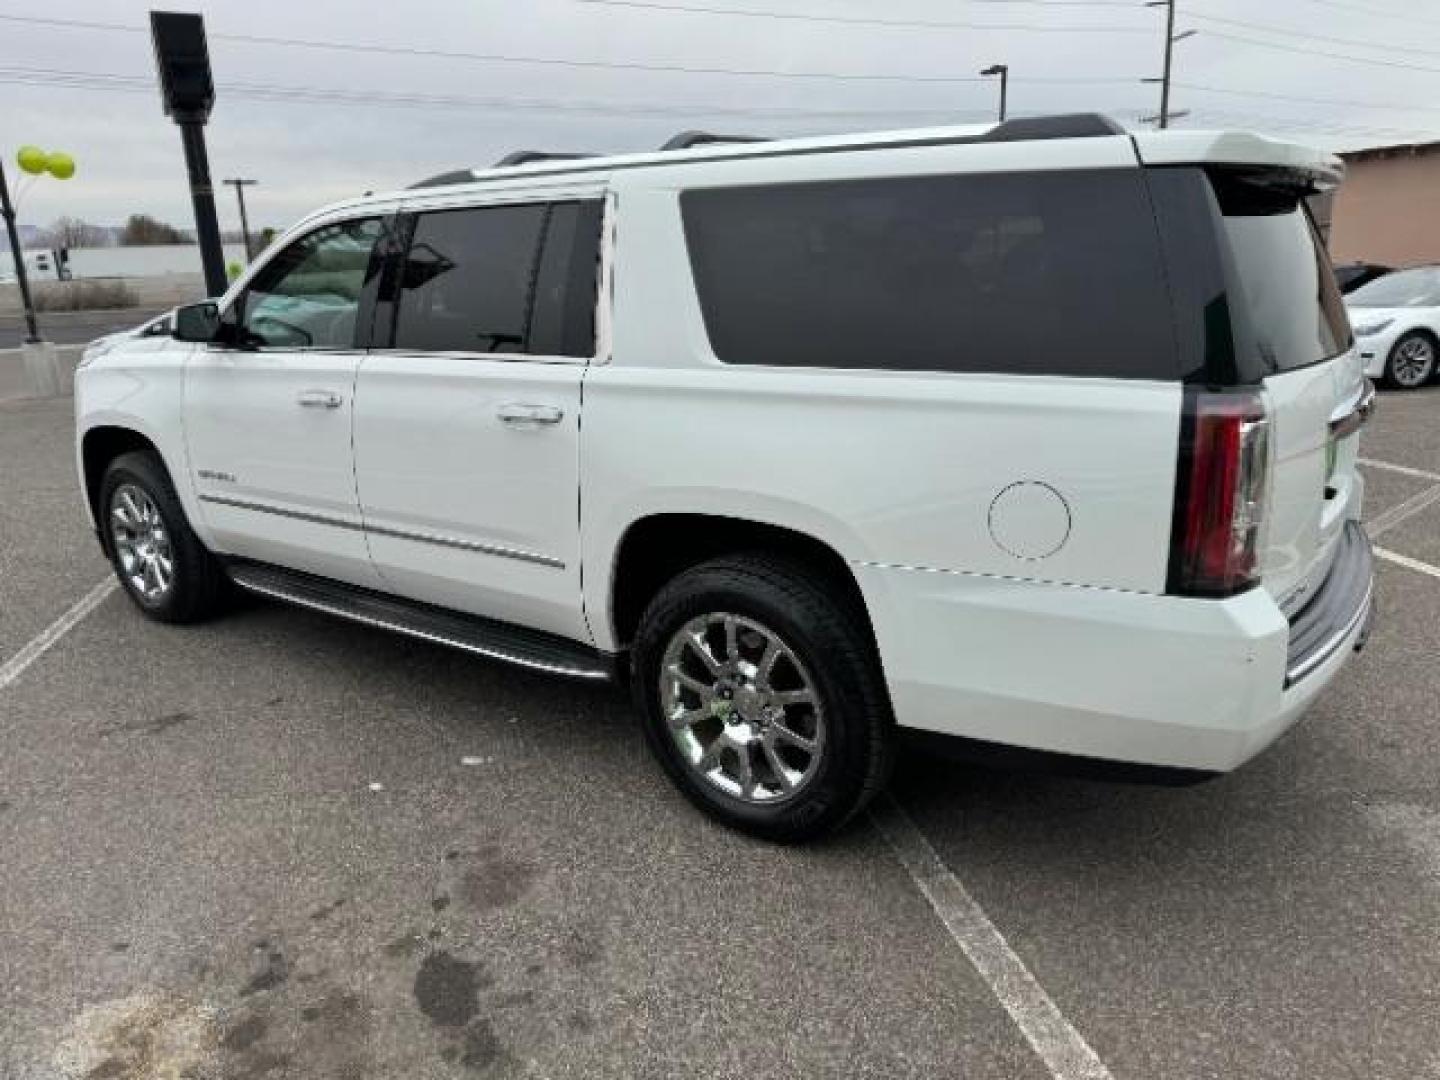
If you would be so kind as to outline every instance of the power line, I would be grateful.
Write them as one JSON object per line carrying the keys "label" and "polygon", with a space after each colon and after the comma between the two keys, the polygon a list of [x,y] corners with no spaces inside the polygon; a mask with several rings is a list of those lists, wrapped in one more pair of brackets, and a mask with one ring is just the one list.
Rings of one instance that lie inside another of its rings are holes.
{"label": "power line", "polygon": [[1283,36],[1304,38],[1329,43],[1396,52],[1401,52],[1440,57],[1440,50],[1424,49],[1365,40],[1330,36],[1224,17],[1210,15],[1187,9],[1185,15],[1189,21],[1206,22],[1251,29]]}
{"label": "power line", "polygon": [[1377,16],[1402,20],[1412,23],[1422,23],[1434,25],[1440,25],[1440,19],[1426,18],[1408,13],[1381,9],[1348,2],[1341,0],[1308,0],[1308,2],[1341,10],[1352,11],[1372,16]]}
{"label": "power line", "polygon": [[[211,40],[346,52],[496,63],[546,65],[577,68],[756,77],[843,81],[868,81],[925,84],[960,84],[985,82],[977,77],[909,75],[873,73],[787,71],[591,60],[481,53],[351,42],[325,41],[242,34],[210,33]],[[0,14],[0,21],[48,26],[55,28],[147,33],[145,28],[121,24]],[[1108,82],[1123,83],[1128,80],[1108,78],[1102,79],[1035,79],[1028,82],[1075,83]]]}
{"label": "power line", "polygon": [[[703,5],[683,5],[650,0],[575,0],[582,4],[704,15],[723,15],[786,21],[816,22],[829,24],[914,29],[953,29],[1043,32],[1149,34],[1148,30],[1140,27],[1075,25],[1051,26],[1029,23],[1011,24],[974,22],[950,20],[909,20],[777,11]],[[1080,0],[1070,0],[1066,4],[1045,3],[1040,0],[1003,0],[1008,3],[1026,2],[1043,6],[1080,6]],[[1085,6],[1125,7],[1133,11],[1134,5],[1098,0],[1085,0]],[[987,0],[994,3],[1002,0]]]}
{"label": "power line", "polygon": [[[311,104],[355,104],[417,108],[470,108],[568,112],[626,116],[692,117],[698,114],[781,120],[806,119],[883,119],[907,116],[989,119],[990,110],[922,108],[817,110],[697,104],[659,105],[553,99],[489,97],[348,90],[317,87],[228,82],[219,88],[226,95],[257,100]],[[0,67],[0,83],[154,94],[153,80],[147,76],[112,73],[94,73],[7,66]]]}
{"label": "power line", "polygon": [[1175,81],[1173,85],[1187,90],[1238,96],[1270,99],[1320,105],[1335,105],[1345,107],[1371,108],[1387,110],[1440,113],[1440,107],[1409,104],[1379,102],[1292,95],[1262,91],[1215,87],[1179,81]]}
{"label": "power line", "polygon": [[1426,128],[1420,127],[1404,128],[1365,124],[1346,124],[1311,118],[1280,117],[1248,112],[1234,112],[1200,107],[1192,115],[1192,127],[1197,120],[1200,124],[1217,124],[1228,127],[1244,127],[1252,130],[1303,131],[1340,136],[1398,135],[1412,138],[1425,135]]}
{"label": "power line", "polygon": [[1302,55],[1318,56],[1366,65],[1440,74],[1439,68],[1339,53],[1323,50],[1278,44],[1226,31],[1208,29],[1204,32],[1206,37],[1231,41],[1256,47]]}

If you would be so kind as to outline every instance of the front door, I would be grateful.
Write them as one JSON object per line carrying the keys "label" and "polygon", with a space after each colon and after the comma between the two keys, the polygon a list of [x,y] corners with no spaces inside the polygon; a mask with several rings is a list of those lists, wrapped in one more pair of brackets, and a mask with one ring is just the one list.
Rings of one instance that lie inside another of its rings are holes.
{"label": "front door", "polygon": [[355,382],[370,307],[367,289],[379,271],[375,250],[384,226],[380,217],[328,223],[294,241],[270,260],[222,316],[227,343],[197,347],[185,369],[185,426],[193,483],[215,542],[221,551],[358,584],[376,584],[359,516],[351,441]]}
{"label": "front door", "polygon": [[469,207],[418,207],[400,219],[410,238],[376,313],[376,345],[362,361],[356,387],[355,445],[358,492],[372,558],[389,592],[586,641],[580,582],[578,447],[582,374],[594,350],[601,202],[580,196]]}

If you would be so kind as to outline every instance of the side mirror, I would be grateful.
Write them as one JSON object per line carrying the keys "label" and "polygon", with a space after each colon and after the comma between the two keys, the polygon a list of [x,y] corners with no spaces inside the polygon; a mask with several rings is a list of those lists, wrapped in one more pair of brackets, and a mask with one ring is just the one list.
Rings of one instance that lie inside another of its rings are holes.
{"label": "side mirror", "polygon": [[175,339],[188,342],[207,343],[215,340],[221,325],[219,306],[211,300],[179,307],[175,310],[172,334]]}

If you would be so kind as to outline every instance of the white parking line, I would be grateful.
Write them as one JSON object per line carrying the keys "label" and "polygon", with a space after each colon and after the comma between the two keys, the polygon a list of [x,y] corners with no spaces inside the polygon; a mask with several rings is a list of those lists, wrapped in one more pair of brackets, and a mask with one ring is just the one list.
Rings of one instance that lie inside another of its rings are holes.
{"label": "white parking line", "polygon": [[873,821],[957,944],[1056,1080],[1111,1080],[1113,1075],[1062,1013],[960,881],[944,864],[905,811],[887,794],[880,795],[870,813]]}
{"label": "white parking line", "polygon": [[1377,546],[1372,548],[1375,555],[1393,563],[1435,578],[1440,579],[1440,568],[1395,552]]}
{"label": "white parking line", "polygon": [[1415,468],[1361,457],[1356,459],[1360,466],[1380,469],[1435,482],[1440,482],[1440,473],[1437,473]]}
{"label": "white parking line", "polygon": [[31,664],[45,653],[118,587],[118,581],[113,577],[108,577],[99,583],[48,627],[24,646],[17,654],[0,666],[0,690],[5,689],[19,677]]}
{"label": "white parking line", "polygon": [[1391,529],[1440,500],[1440,484],[1435,484],[1385,511],[1366,523],[1366,529],[1372,539]]}

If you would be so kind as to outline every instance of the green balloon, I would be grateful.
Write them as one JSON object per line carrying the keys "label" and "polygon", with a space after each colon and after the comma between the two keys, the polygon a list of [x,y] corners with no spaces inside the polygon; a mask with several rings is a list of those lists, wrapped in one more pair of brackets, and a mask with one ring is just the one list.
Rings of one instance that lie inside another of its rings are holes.
{"label": "green balloon", "polygon": [[38,175],[46,171],[49,158],[45,151],[38,147],[31,145],[26,145],[19,148],[17,155],[17,161],[22,171],[29,174]]}
{"label": "green balloon", "polygon": [[67,179],[73,176],[76,168],[74,160],[69,154],[57,151],[48,153],[45,168],[50,174],[58,179]]}

